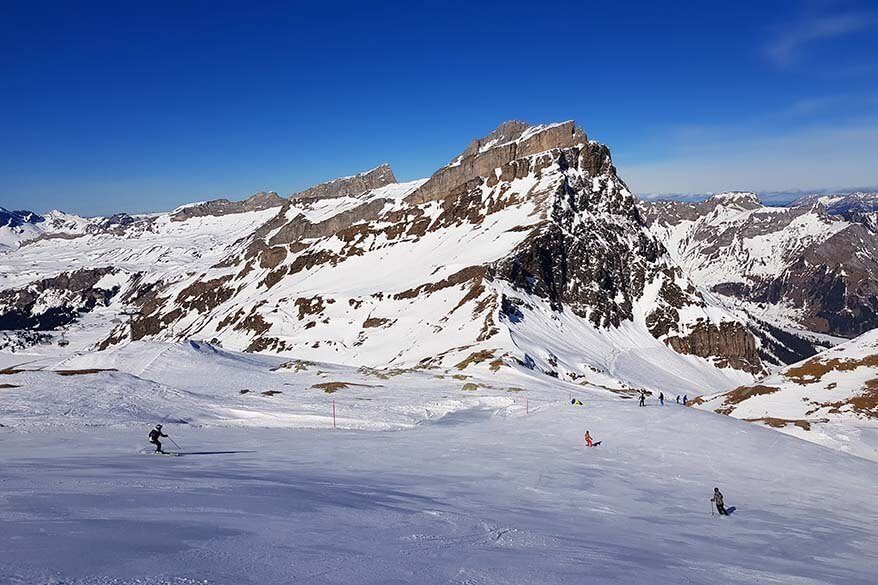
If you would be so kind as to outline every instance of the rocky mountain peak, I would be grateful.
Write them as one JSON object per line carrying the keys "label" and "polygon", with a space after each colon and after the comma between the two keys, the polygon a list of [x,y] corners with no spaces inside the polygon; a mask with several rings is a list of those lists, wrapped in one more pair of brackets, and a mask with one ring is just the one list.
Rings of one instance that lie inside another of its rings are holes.
{"label": "rocky mountain peak", "polygon": [[290,199],[324,199],[342,197],[356,197],[368,191],[393,184],[398,182],[390,166],[385,163],[368,171],[351,176],[339,178],[319,184],[292,195]]}
{"label": "rocky mountain peak", "polygon": [[281,197],[274,191],[267,192],[259,192],[251,196],[242,202],[247,211],[261,210],[264,209],[281,206],[285,203],[285,199]]}
{"label": "rocky mountain peak", "polygon": [[[472,186],[477,179],[485,178],[499,169],[516,161],[547,151],[567,149],[579,146],[583,148],[601,146],[589,143],[586,133],[572,121],[541,125],[531,125],[518,121],[509,121],[503,123],[485,137],[474,141],[457,157],[450,163],[437,171],[418,189],[409,198],[409,202],[418,203],[441,199],[447,195]],[[596,157],[597,166],[609,164],[609,150],[603,149]],[[596,165],[590,160],[583,163],[586,168],[592,168]]]}
{"label": "rocky mountain peak", "polygon": [[708,198],[707,203],[714,208],[719,206],[730,207],[736,207],[742,209],[755,209],[763,206],[762,202],[757,194],[753,192],[745,192],[733,191],[713,194]]}

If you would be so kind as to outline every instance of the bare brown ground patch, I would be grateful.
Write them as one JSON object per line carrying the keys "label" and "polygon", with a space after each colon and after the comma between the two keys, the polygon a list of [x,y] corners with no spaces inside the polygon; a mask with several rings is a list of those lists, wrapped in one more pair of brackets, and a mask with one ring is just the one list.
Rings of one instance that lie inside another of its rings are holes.
{"label": "bare brown ground patch", "polygon": [[[785,419],[773,417],[760,417],[762,418],[743,419],[749,422],[761,423],[774,428],[783,428],[791,424],[806,431],[811,431],[811,421],[803,419]],[[828,422],[828,419],[822,419],[814,422]]]}
{"label": "bare brown ground patch", "polygon": [[343,389],[346,389],[350,387],[375,387],[370,385],[347,382],[325,382],[312,385],[311,388],[323,390],[326,393],[331,394]]}
{"label": "bare brown ground patch", "polygon": [[260,393],[264,396],[273,396],[278,394],[282,394],[282,391],[276,390],[267,390],[269,391],[264,391]]}
{"label": "bare brown ground patch", "polygon": [[5,384],[0,384],[0,389],[6,389],[17,388],[21,386],[11,384],[7,384],[3,383]]}
{"label": "bare brown ground patch", "polygon": [[426,294],[430,294],[443,289],[462,284],[475,279],[480,280],[484,278],[487,269],[483,266],[472,266],[463,269],[453,274],[438,282],[425,284],[419,286],[393,295],[398,300],[411,299]]}
{"label": "bare brown ground patch", "polygon": [[470,382],[463,384],[462,389],[464,391],[469,391],[467,392],[477,391],[481,386],[478,384]]}
{"label": "bare brown ground patch", "polygon": [[289,369],[295,372],[305,371],[311,367],[316,366],[316,363],[307,360],[295,359],[281,364],[271,371],[278,371],[284,369]]}
{"label": "bare brown ground patch", "polygon": [[379,369],[362,366],[357,370],[361,374],[378,378],[384,380],[411,372],[414,370],[399,368]]}
{"label": "bare brown ground patch", "polygon": [[482,350],[475,352],[454,366],[459,370],[462,370],[471,365],[475,365],[488,360],[494,357],[494,350]]}
{"label": "bare brown ground patch", "polygon": [[878,418],[878,378],[867,381],[864,385],[862,393],[842,401],[827,403],[815,403],[818,408],[814,410],[822,408],[829,408],[828,412],[832,414],[840,414],[846,411],[849,411],[867,418]]}
{"label": "bare brown ground patch", "polygon": [[[724,397],[723,407],[716,409],[716,413],[728,415],[734,410],[734,405],[738,404],[754,396],[770,394],[778,392],[781,388],[756,384],[751,386],[741,386],[725,394]],[[694,404],[696,399],[689,402]]]}
{"label": "bare brown ground patch", "polygon": [[89,369],[82,369],[60,370],[54,370],[55,374],[62,376],[89,375],[104,372],[114,372],[118,370],[114,369],[106,369],[93,368]]}
{"label": "bare brown ground patch", "polygon": [[878,368],[878,354],[859,359],[833,359],[813,358],[798,366],[787,369],[783,376],[799,384],[808,384],[820,381],[823,375],[835,371],[850,371],[862,367],[874,367]]}

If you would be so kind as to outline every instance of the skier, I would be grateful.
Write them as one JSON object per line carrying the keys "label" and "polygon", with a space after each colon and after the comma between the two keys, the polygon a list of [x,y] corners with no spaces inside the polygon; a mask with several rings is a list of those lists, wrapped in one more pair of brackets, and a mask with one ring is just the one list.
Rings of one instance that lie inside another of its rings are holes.
{"label": "skier", "polygon": [[577,406],[581,406],[584,404],[578,399],[573,398],[572,400],[571,398],[571,404]]}
{"label": "skier", "polygon": [[662,407],[664,404],[664,397],[663,393],[660,393],[659,398],[659,400]]}
{"label": "skier", "polygon": [[642,389],[640,396],[639,404],[640,408],[645,406],[646,395],[646,391]]}
{"label": "skier", "polygon": [[729,515],[729,514],[724,505],[723,496],[718,487],[715,487],[714,491],[714,495],[711,501],[715,503],[716,508],[720,515]]}
{"label": "skier", "polygon": [[684,406],[688,406],[688,397],[689,396],[685,395],[683,397],[683,404]]}
{"label": "skier", "polygon": [[149,436],[149,442],[156,445],[155,453],[165,453],[162,449],[161,443],[159,439],[162,437],[168,437],[168,435],[163,433],[161,424],[157,424],[154,429],[150,431]]}
{"label": "skier", "polygon": [[600,445],[601,445],[601,441],[594,442],[591,436],[589,431],[588,430],[585,432],[585,436],[586,446],[589,447],[596,447]]}
{"label": "skier", "polygon": [[679,404],[680,404],[680,400],[681,400],[679,395],[677,395],[676,398],[676,403]]}

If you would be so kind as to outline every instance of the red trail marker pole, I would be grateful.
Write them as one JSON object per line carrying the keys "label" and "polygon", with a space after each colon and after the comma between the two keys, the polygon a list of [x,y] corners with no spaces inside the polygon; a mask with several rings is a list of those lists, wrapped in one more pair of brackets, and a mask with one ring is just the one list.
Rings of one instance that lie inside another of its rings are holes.
{"label": "red trail marker pole", "polygon": [[335,429],[337,428],[336,423],[336,406],[335,399],[333,399],[332,407],[333,417],[333,428]]}

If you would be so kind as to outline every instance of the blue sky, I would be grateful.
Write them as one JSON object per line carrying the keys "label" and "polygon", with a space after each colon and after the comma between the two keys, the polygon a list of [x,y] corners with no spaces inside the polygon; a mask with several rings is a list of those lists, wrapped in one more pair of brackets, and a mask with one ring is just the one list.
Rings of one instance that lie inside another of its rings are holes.
{"label": "blue sky", "polygon": [[781,191],[876,186],[878,176],[878,3],[853,1],[703,2],[478,2],[222,2],[162,1],[140,2],[54,2],[6,0],[0,18],[0,206],[45,211],[54,207],[85,214],[153,211],[220,196],[240,198],[265,188],[287,194],[315,183],[389,162],[401,180],[425,177],[506,118],[540,122],[574,119],[593,137],[609,145],[623,177],[637,193],[686,193],[739,189]]}

